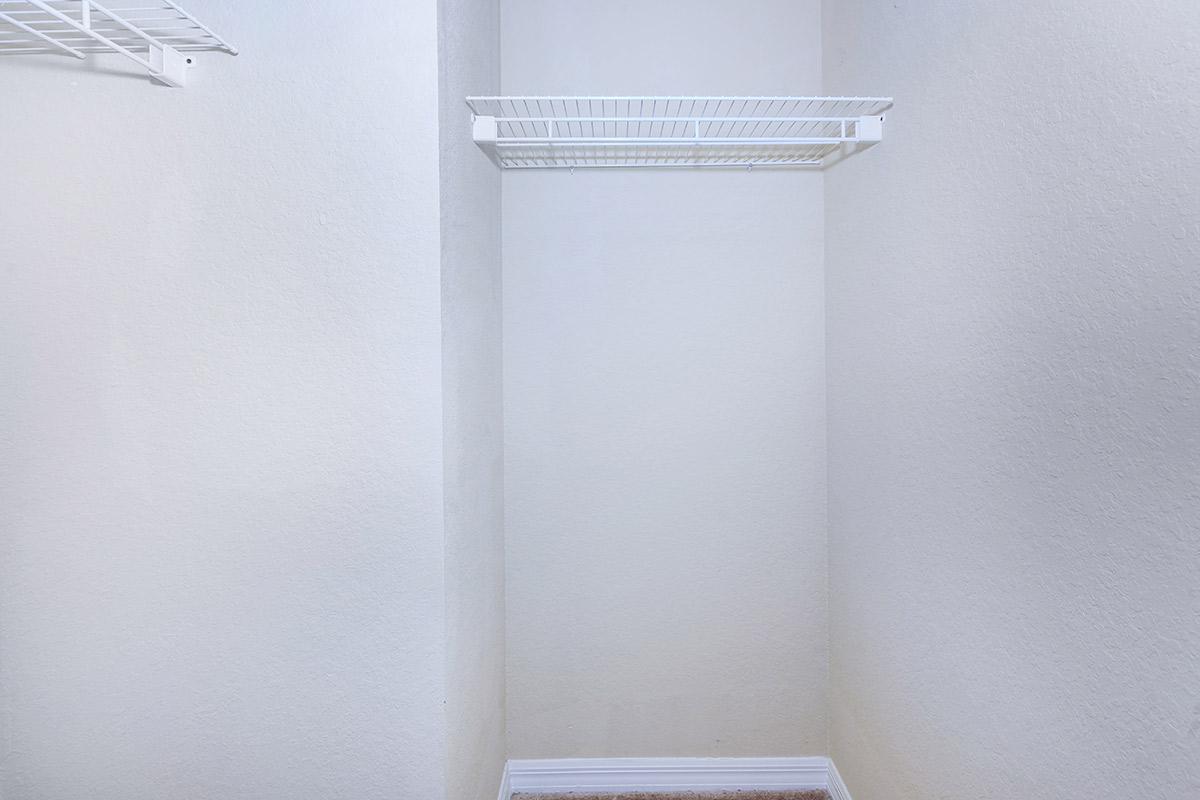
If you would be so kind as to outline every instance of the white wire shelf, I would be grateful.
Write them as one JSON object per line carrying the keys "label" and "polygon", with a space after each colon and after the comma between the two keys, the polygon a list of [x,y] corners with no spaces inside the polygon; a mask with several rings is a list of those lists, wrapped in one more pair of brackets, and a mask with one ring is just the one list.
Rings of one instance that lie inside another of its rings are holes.
{"label": "white wire shelf", "polygon": [[474,140],[500,167],[510,169],[670,167],[819,167],[845,144],[867,144],[881,141],[884,112],[893,105],[890,97],[635,97],[495,96],[466,98],[473,115]]}
{"label": "white wire shelf", "polygon": [[237,50],[211,30],[170,0],[6,0],[0,0],[0,55],[44,54],[53,53],[83,58],[90,53],[119,53],[145,68],[153,79],[171,86],[183,86],[187,61],[184,52],[214,50],[236,55]]}

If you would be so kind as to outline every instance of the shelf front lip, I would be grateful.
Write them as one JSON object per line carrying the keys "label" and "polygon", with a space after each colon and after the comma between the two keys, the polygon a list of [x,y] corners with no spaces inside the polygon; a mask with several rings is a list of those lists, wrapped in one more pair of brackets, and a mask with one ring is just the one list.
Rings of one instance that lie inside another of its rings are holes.
{"label": "shelf front lip", "polygon": [[708,163],[704,162],[686,163],[662,163],[646,162],[607,164],[573,163],[537,164],[525,164],[501,163],[502,169],[637,169],[652,168],[656,169],[673,168],[742,168],[750,167],[759,168],[786,167],[823,167],[823,160],[801,159],[781,161],[764,161],[744,160]]}
{"label": "shelf front lip", "polygon": [[515,123],[520,122],[531,123],[535,122],[548,123],[600,122],[619,123],[623,122],[634,123],[668,122],[677,123],[717,123],[778,122],[822,123],[856,122],[861,116],[844,116],[828,117],[810,116],[788,117],[742,117],[720,116],[690,117],[682,116],[648,117],[631,116],[605,117],[566,116],[558,117],[517,117],[495,116],[496,122]]}
{"label": "shelf front lip", "polygon": [[[494,117],[498,122],[535,124],[662,122],[712,124],[726,122],[760,123],[851,122],[864,115],[871,116],[882,114],[893,106],[893,97],[821,96],[515,96],[468,96],[465,103],[475,116]],[[635,110],[633,104],[650,104],[649,115]],[[692,103],[691,108],[685,112],[685,103]],[[600,103],[599,115],[593,106]],[[671,104],[678,104],[677,109],[671,109]],[[561,113],[554,107],[561,104]],[[720,107],[728,102],[726,110]],[[606,106],[612,104],[611,113]]]}
{"label": "shelf front lip", "polygon": [[739,95],[735,96],[719,96],[715,95],[701,96],[696,95],[682,96],[611,96],[589,95],[563,96],[539,95],[498,95],[494,96],[468,96],[464,99],[469,106],[474,102],[499,101],[561,100],[578,101],[688,101],[696,100],[725,101],[813,101],[836,102],[871,102],[890,105],[894,102],[894,97],[860,96],[788,96],[784,95],[756,96]]}
{"label": "shelf front lip", "polygon": [[805,146],[810,145],[825,145],[857,142],[855,138],[806,138],[764,139],[670,138],[666,139],[646,138],[559,138],[549,139],[545,137],[523,138],[499,138],[495,143],[496,147],[567,146],[589,145],[593,146],[614,145],[662,145],[694,147],[700,145],[728,146],[787,145]]}
{"label": "shelf front lip", "polygon": [[[199,44],[177,44],[167,43],[176,51],[197,52],[201,51],[212,52],[222,52],[232,55],[237,55],[237,51],[222,46]],[[48,46],[43,48],[34,47],[8,48],[0,46],[0,56],[57,54],[61,51]],[[82,52],[92,54],[101,54],[114,52],[111,48],[100,45],[70,45]],[[148,46],[133,44],[122,44],[128,49],[138,52],[146,50]]]}

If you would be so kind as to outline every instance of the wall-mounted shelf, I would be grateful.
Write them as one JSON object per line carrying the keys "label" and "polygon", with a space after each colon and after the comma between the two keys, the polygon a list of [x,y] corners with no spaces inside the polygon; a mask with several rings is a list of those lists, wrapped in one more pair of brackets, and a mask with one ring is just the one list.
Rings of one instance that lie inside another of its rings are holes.
{"label": "wall-mounted shelf", "polygon": [[844,145],[871,144],[882,139],[883,113],[893,105],[890,97],[505,97],[467,97],[467,104],[473,114],[473,138],[499,166],[510,169],[632,167],[819,167]]}
{"label": "wall-mounted shelf", "polygon": [[235,55],[238,51],[171,0],[12,0],[0,0],[0,55],[57,53],[83,58],[90,53],[119,53],[145,68],[153,79],[171,86],[184,85],[187,60],[186,51],[215,50]]}

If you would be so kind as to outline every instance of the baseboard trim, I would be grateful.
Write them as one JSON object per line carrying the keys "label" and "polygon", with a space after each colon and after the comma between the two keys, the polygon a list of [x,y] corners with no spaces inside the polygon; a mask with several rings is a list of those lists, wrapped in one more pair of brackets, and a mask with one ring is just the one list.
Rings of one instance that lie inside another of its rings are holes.
{"label": "baseboard trim", "polygon": [[498,795],[498,800],[510,800],[513,790],[511,786],[510,771],[510,762],[506,761],[502,773]]}
{"label": "baseboard trim", "polygon": [[787,789],[826,789],[834,800],[852,800],[831,761],[824,757],[796,757],[791,758],[609,758],[587,759],[527,759],[511,760],[506,764],[502,781],[500,800],[509,800],[511,793],[544,794],[558,792],[713,791]]}
{"label": "baseboard trim", "polygon": [[852,800],[849,792],[833,761],[829,759],[828,780],[827,790],[832,800]]}

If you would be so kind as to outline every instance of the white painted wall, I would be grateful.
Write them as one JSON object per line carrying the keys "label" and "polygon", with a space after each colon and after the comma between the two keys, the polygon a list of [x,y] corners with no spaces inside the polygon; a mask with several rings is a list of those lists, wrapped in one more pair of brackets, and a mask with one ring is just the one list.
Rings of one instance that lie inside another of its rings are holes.
{"label": "white painted wall", "polygon": [[495,93],[499,87],[498,0],[440,0],[439,5],[440,67],[442,290],[445,471],[448,763],[447,796],[452,800],[494,800],[505,757],[503,467],[501,359],[500,172],[473,143],[464,96]]}
{"label": "white painted wall", "polygon": [[[822,176],[797,172],[508,172],[503,178],[505,416],[509,753],[512,757],[795,754],[825,752],[826,607]],[[503,89],[511,94],[804,94],[821,90],[819,3],[775,0],[729,3],[503,1],[501,7]]]}
{"label": "white painted wall", "polygon": [[[333,19],[301,4],[280,17],[224,0],[190,0],[197,13],[245,47],[239,59],[202,54],[185,91],[154,87],[119,60],[12,59],[0,64],[0,148],[9,155],[0,197],[0,790],[4,800],[155,797],[491,797],[503,755],[505,690],[510,756],[764,755],[826,752],[826,655],[833,659],[829,747],[857,798],[1190,797],[1200,791],[1200,691],[1196,688],[1200,390],[1200,160],[1194,138],[1200,14],[1183,2],[972,5],[844,0],[824,7],[826,90],[898,96],[886,143],[826,173],[513,173],[500,178],[467,141],[461,94],[493,91],[500,26],[505,91],[527,93],[806,93],[822,86],[817,3],[577,3],[467,0],[349,5]],[[826,332],[829,356],[831,652],[826,653],[825,428]],[[507,402],[507,683],[505,687],[501,399]],[[502,232],[507,314],[501,327],[498,246]]]}
{"label": "white painted wall", "polygon": [[0,791],[5,800],[136,798],[381,798],[442,796],[445,769],[442,416],[436,2],[343,4],[332,16],[324,5],[289,4],[287,11],[228,0],[189,0],[196,14],[244,47],[241,57],[201,54],[186,90],[155,87],[114,59],[90,66],[67,59],[5,59],[0,66],[0,148],[6,155],[0,199]]}
{"label": "white painted wall", "polygon": [[833,93],[895,93],[886,142],[826,173],[831,515],[832,752],[856,800],[1041,797],[1177,799],[1200,796],[1200,402],[1200,149],[1195,136],[1200,110],[1192,99],[1200,82],[1200,9],[1188,2],[1023,2],[987,4],[842,0],[825,3],[826,88]]}

